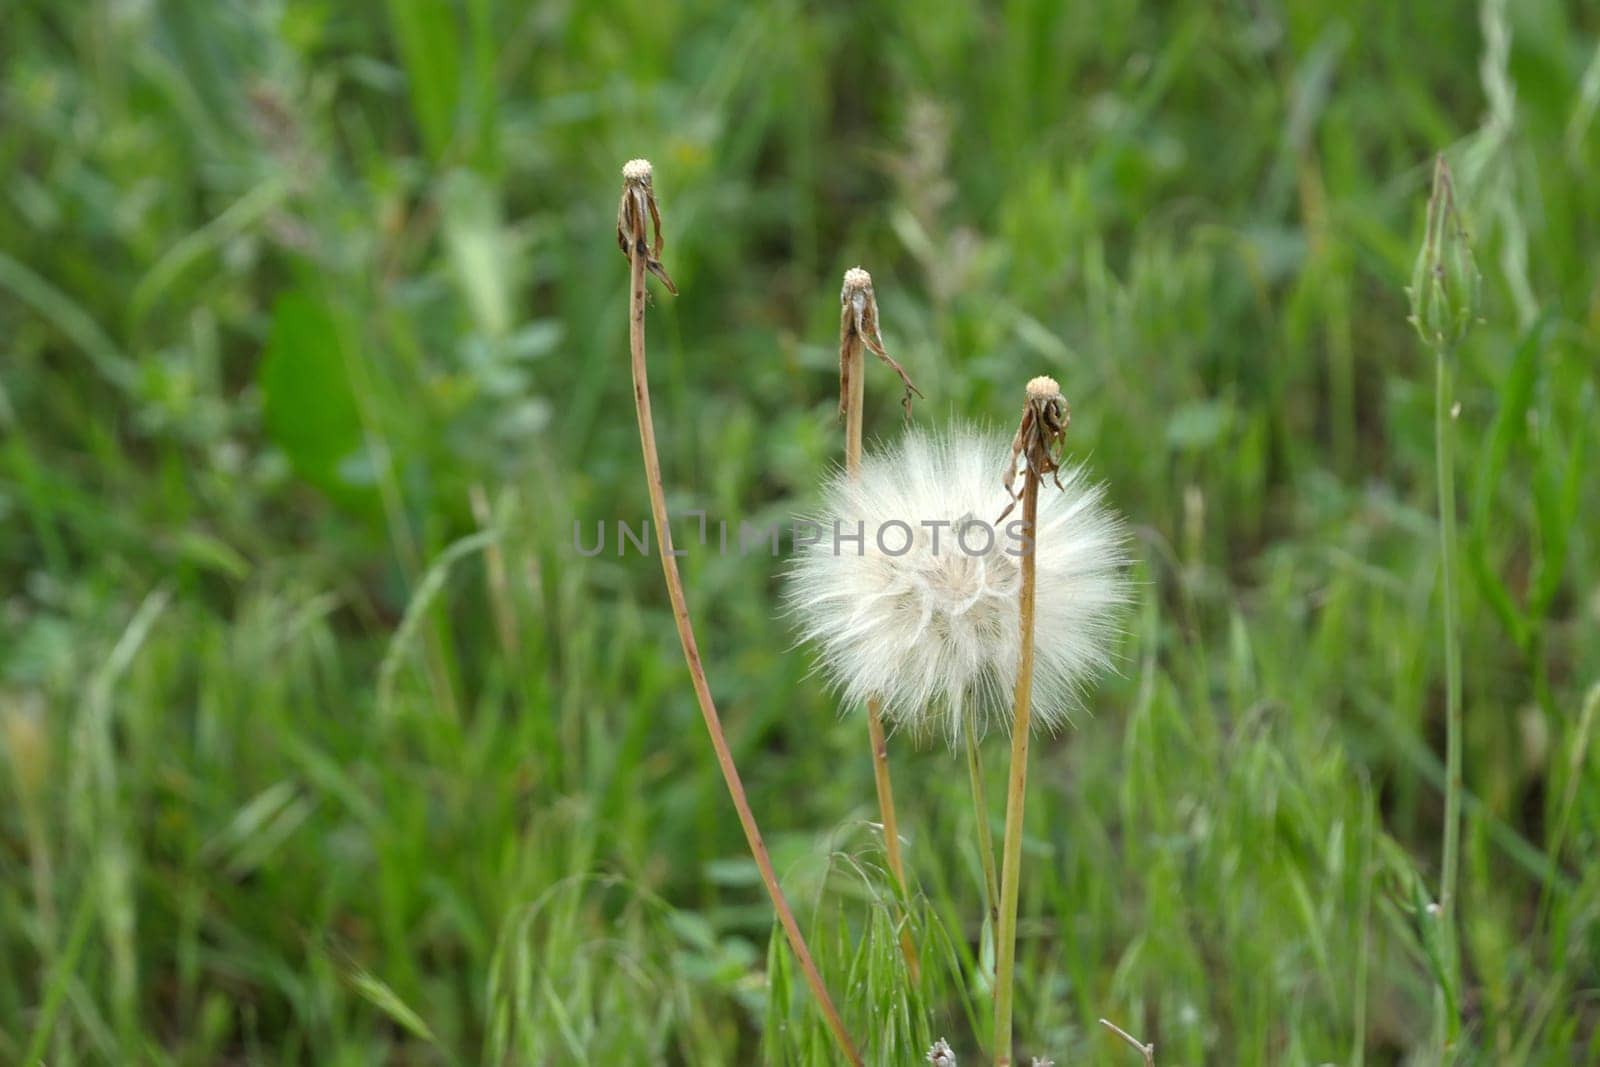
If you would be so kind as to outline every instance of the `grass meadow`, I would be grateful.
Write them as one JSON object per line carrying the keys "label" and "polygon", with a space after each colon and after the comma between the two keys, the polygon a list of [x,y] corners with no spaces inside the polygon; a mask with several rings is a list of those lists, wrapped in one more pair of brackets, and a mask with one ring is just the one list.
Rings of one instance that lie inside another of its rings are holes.
{"label": "grass meadow", "polygon": [[[780,934],[709,751],[655,557],[617,548],[614,525],[649,517],[628,369],[628,265],[613,236],[622,161],[652,158],[676,298],[651,283],[650,363],[668,506],[709,516],[712,545],[680,559],[710,681],[777,869],[841,1012],[874,1065],[911,1065],[944,1036],[967,1066],[992,1056],[992,933],[963,758],[941,744],[889,738],[910,891],[887,878],[864,720],[837,706],[780,611],[781,557],[715,549],[717,522],[787,522],[840,460],[837,292],[846,267],[872,270],[886,346],[921,386],[917,425],[972,419],[1010,433],[1026,379],[1053,374],[1073,406],[1066,455],[1088,465],[1130,527],[1135,595],[1109,676],[1068,730],[1033,744],[1015,999],[1020,1061],[1140,1066],[1100,1017],[1153,1044],[1158,1065],[1600,1064],[1600,8],[1580,0],[1192,0],[1162,4],[873,0],[864,4],[264,0],[4,0],[0,30],[0,1064],[834,1064],[835,1051]],[[1436,153],[1445,152],[1483,281],[1479,318],[1453,355],[1464,725],[1458,982],[1438,916],[1447,732],[1432,356],[1406,318]],[[901,433],[898,383],[867,360],[867,439]],[[998,835],[1007,743],[983,745]],[[922,952],[914,979],[898,947],[903,924]]]}

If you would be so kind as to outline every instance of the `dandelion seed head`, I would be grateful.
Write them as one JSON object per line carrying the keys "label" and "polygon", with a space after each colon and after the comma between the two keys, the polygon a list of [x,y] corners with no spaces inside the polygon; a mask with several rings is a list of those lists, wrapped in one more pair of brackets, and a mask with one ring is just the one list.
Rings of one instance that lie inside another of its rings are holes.
{"label": "dandelion seed head", "polygon": [[957,1059],[951,1047],[944,1038],[939,1038],[929,1049],[926,1056],[927,1062],[938,1067],[957,1067]]}
{"label": "dandelion seed head", "polygon": [[[819,667],[849,707],[879,697],[886,720],[919,736],[940,732],[953,744],[969,725],[982,732],[992,720],[1007,725],[1021,649],[1019,596],[1023,528],[1019,519],[995,523],[1007,499],[999,479],[1011,451],[1005,438],[965,427],[944,433],[909,431],[898,444],[866,456],[856,481],[839,474],[825,488],[817,542],[800,547],[787,575],[786,602],[800,636],[818,652]],[[1084,684],[1108,665],[1119,609],[1126,601],[1124,529],[1081,469],[1063,468],[1061,491],[1050,484],[1040,491],[1036,568],[1034,719],[1042,729],[1057,730],[1080,704]]]}
{"label": "dandelion seed head", "polygon": [[622,175],[626,181],[647,182],[651,180],[653,172],[652,165],[648,159],[636,158],[626,162],[622,169]]}

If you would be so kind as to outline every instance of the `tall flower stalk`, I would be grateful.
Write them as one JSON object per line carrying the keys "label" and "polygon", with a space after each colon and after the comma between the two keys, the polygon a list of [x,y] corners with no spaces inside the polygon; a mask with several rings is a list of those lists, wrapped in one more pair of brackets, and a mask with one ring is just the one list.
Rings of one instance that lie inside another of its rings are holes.
{"label": "tall flower stalk", "polygon": [[1002,861],[995,989],[995,1062],[998,1067],[1009,1067],[1012,1061],[1012,1029],[1016,925],[1020,880],[1021,848],[1031,727],[1035,638],[1039,494],[1043,475],[1058,471],[1060,446],[1071,414],[1055,380],[1042,376],[1028,382],[1022,420],[1012,447],[1012,459],[1005,476],[1008,492],[1021,459],[1023,482],[1020,495],[1023,527],[1027,540],[1021,559],[1021,579],[1018,597],[1021,642],[1011,727],[1012,743]]}
{"label": "tall flower stalk", "polygon": [[1458,938],[1457,895],[1461,811],[1463,723],[1459,609],[1457,512],[1454,481],[1454,423],[1458,413],[1453,380],[1456,352],[1477,314],[1480,279],[1456,201],[1450,168],[1441,153],[1436,159],[1423,243],[1415,264],[1410,288],[1411,320],[1423,342],[1435,354],[1435,435],[1446,681],[1446,784],[1438,917],[1443,932],[1444,962],[1441,993],[1445,1002],[1445,1042],[1448,1049],[1459,1039],[1461,970]]}
{"label": "tall flower stalk", "polygon": [[[904,403],[909,417],[911,394],[921,395],[899,364],[889,357],[882,343],[875,295],[869,273],[858,266],[845,272],[841,293],[840,378],[840,410],[845,428],[846,472],[851,479],[859,480],[861,467],[865,352],[868,348],[898,373],[905,389]],[[880,697],[873,695],[867,701],[866,709],[875,783],[887,863],[902,900],[909,900],[908,883],[904,867]],[[909,928],[902,928],[900,942],[913,981],[920,971],[917,949]]]}
{"label": "tall flower stalk", "polygon": [[781,925],[838,1046],[848,1062],[859,1067],[863,1061],[830,998],[773,869],[764,840],[752,812],[711,695],[688,610],[684,588],[673,551],[649,396],[645,341],[646,273],[654,274],[673,295],[678,291],[659,260],[662,244],[659,209],[653,191],[652,167],[648,161],[636,158],[623,167],[624,184],[618,214],[618,242],[630,262],[629,335],[633,386],[646,476],[660,559],[677,629],[698,702],[718,764],[750,848]]}

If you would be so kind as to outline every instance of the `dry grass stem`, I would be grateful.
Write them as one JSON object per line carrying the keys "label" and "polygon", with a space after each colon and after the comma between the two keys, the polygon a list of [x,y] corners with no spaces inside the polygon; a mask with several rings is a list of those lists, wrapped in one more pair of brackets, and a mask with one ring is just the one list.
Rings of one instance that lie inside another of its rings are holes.
{"label": "dry grass stem", "polygon": [[1101,1017],[1100,1024],[1115,1034],[1132,1047],[1140,1052],[1143,1056],[1146,1067],[1154,1067],[1154,1044],[1141,1042],[1132,1035],[1107,1019]]}
{"label": "dry grass stem", "polygon": [[[662,245],[659,212],[653,192],[651,166],[646,160],[632,160],[623,168],[624,184],[618,215],[618,243],[630,260],[630,352],[637,418],[657,543],[675,623],[702,715],[719,766],[748,843],[789,944],[845,1058],[858,1067],[863,1062],[828,993],[777,878],[729,748],[702,663],[672,545],[649,393],[645,344],[646,270],[658,277],[674,294],[676,290],[658,259]],[[646,218],[654,238],[647,243]]]}

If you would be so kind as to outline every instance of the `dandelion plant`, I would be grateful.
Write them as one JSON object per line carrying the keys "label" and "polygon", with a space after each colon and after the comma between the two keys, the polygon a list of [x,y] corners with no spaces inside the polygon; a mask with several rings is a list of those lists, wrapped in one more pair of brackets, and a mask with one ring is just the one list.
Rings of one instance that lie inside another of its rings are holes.
{"label": "dandelion plant", "polygon": [[[883,344],[878,323],[878,308],[870,274],[858,266],[845,272],[841,292],[840,371],[840,414],[845,426],[846,473],[853,478],[860,477],[864,395],[864,352],[868,349],[898,373],[904,388],[903,404],[909,419],[912,394],[921,395],[902,367],[889,356]],[[908,897],[908,883],[904,866],[880,699],[874,695],[865,702],[876,788],[887,863],[902,899]],[[902,931],[901,944],[910,971],[914,977],[919,969],[915,944],[908,929]]]}
{"label": "dandelion plant", "polygon": [[676,627],[691,676],[693,687],[717,760],[749,846],[785,934],[841,1052],[852,1065],[863,1063],[826,989],[774,871],[723,730],[702,663],[672,545],[649,396],[645,340],[646,272],[655,275],[672,294],[678,291],[659,260],[663,242],[659,210],[654,193],[652,165],[644,159],[634,159],[623,166],[624,185],[618,213],[618,242],[630,262],[630,353],[637,417],[657,544]]}
{"label": "dandelion plant", "polygon": [[1011,1064],[1016,925],[1020,880],[1021,840],[1025,807],[1027,771],[1035,692],[1036,620],[1039,548],[1046,538],[1038,523],[1039,499],[1044,474],[1053,474],[1057,490],[1065,489],[1059,478],[1061,444],[1070,420],[1070,410],[1054,379],[1041,376],[1028,381],[1021,420],[1004,469],[1003,483],[1010,495],[1021,460],[1022,488],[1002,515],[1008,514],[1019,497],[1022,507],[1022,528],[1025,540],[1018,587],[1019,648],[1011,725],[1012,742],[1002,858],[995,989],[995,1063],[1000,1067]]}
{"label": "dandelion plant", "polygon": [[[879,695],[886,722],[916,735],[943,735],[952,745],[997,723],[1024,740],[1034,724],[1051,731],[1065,724],[1088,680],[1108,665],[1118,608],[1125,600],[1123,527],[1081,469],[1058,465],[1059,432],[1048,436],[1045,426],[1064,427],[1065,403],[1039,380],[1029,385],[1045,402],[1054,397],[1051,421],[1028,424],[1043,442],[1029,440],[1020,519],[996,524],[997,472],[1015,467],[1018,454],[1005,437],[961,426],[939,433],[909,430],[896,444],[863,457],[858,477],[839,475],[827,484],[816,523],[831,534],[800,548],[791,567],[786,597],[802,638],[817,649],[823,674],[851,705]],[[1010,989],[1027,744],[1014,751],[1006,844],[1011,880],[1002,878],[997,936],[1001,965],[996,980],[996,1052],[1009,1064]],[[1051,490],[1041,495],[1038,477],[1053,474]]]}

